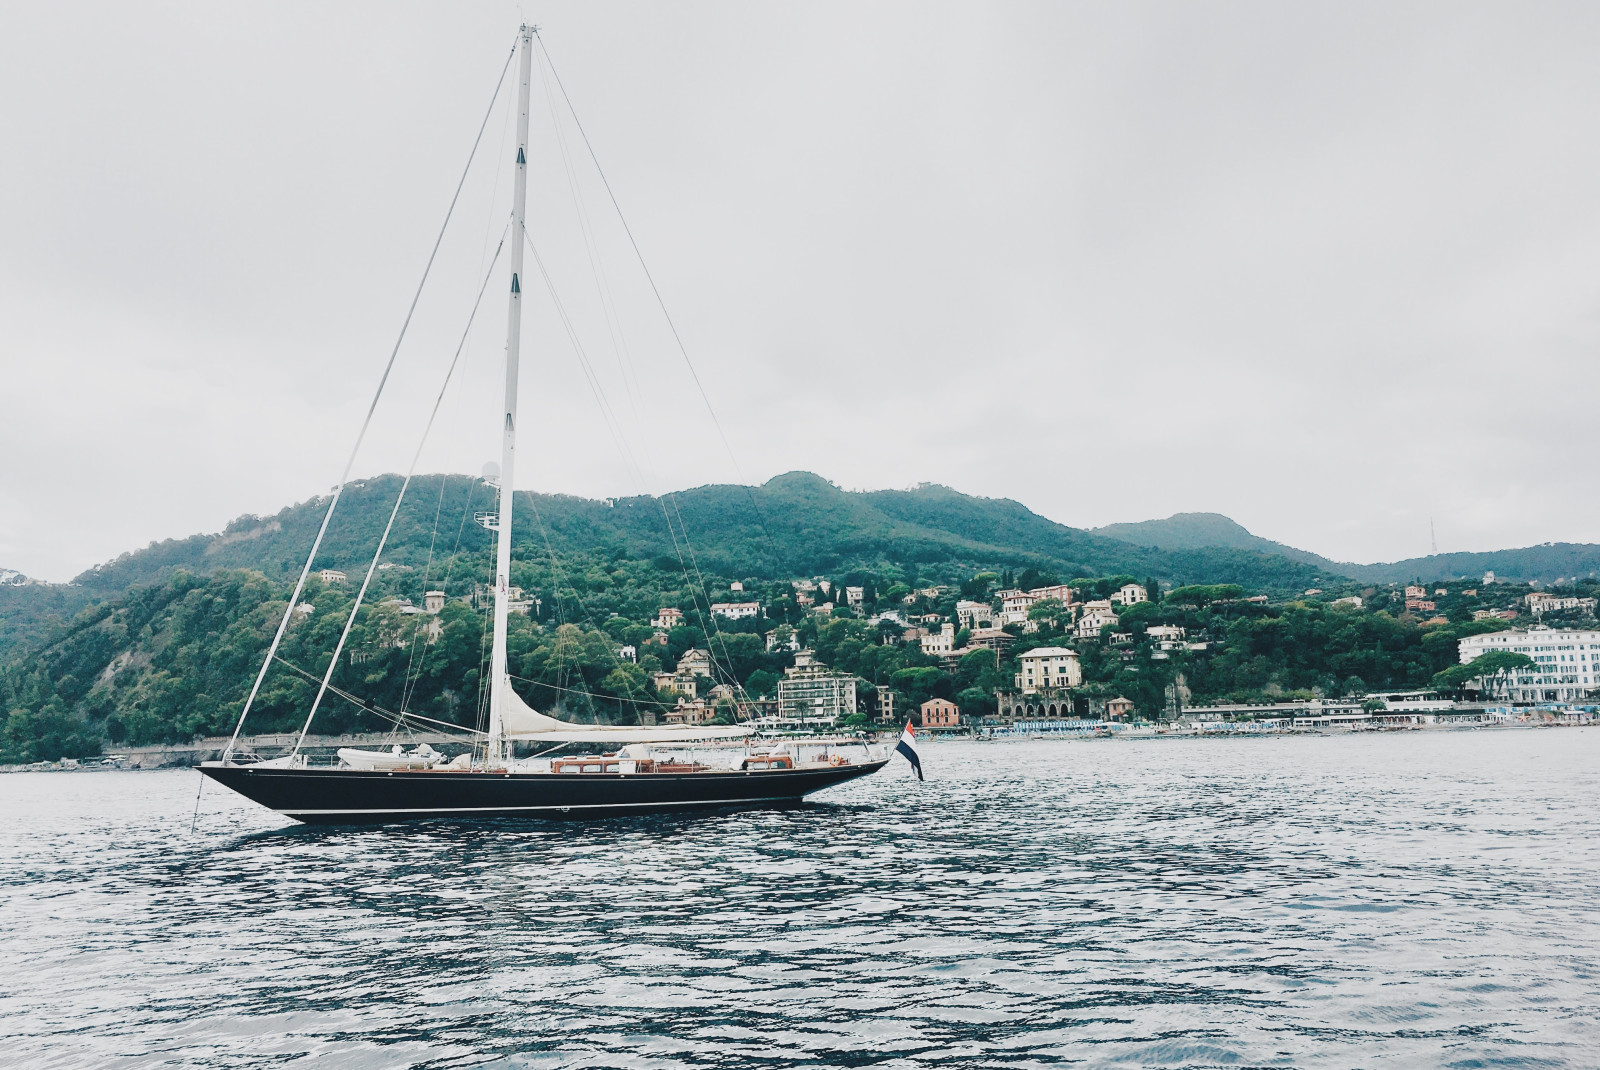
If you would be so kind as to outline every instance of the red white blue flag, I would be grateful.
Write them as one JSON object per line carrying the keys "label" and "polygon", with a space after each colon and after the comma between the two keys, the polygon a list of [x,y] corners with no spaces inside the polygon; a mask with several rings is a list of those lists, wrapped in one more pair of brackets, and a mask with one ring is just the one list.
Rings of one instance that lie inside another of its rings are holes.
{"label": "red white blue flag", "polygon": [[909,721],[894,751],[905,757],[912,767],[920,781],[924,779],[920,758],[917,751],[912,723]]}

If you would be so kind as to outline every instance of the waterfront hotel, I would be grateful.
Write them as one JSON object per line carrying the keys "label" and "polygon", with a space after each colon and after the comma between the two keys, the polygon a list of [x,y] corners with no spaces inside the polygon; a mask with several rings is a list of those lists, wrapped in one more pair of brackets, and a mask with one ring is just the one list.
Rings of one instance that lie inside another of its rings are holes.
{"label": "waterfront hotel", "polygon": [[1459,640],[1460,661],[1468,664],[1484,653],[1498,651],[1525,654],[1538,664],[1535,668],[1518,671],[1494,690],[1495,697],[1519,703],[1580,702],[1600,686],[1600,630],[1554,629],[1536,625],[1525,630],[1516,629],[1467,637]]}

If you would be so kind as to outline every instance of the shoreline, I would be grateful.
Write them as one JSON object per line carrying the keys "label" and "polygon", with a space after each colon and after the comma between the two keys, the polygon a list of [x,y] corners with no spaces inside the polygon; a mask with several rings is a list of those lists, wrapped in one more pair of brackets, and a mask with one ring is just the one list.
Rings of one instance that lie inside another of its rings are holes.
{"label": "shoreline", "polygon": [[[1250,730],[1201,730],[1103,733],[1063,732],[1020,735],[1005,734],[991,737],[946,734],[921,736],[919,741],[929,745],[972,744],[1089,743],[1213,739],[1322,738],[1408,734],[1440,734],[1488,731],[1499,732],[1596,727],[1596,723],[1555,722],[1538,724],[1477,723],[1470,724],[1389,726],[1378,728],[1302,728]],[[0,766],[0,774],[30,773],[135,772],[196,768],[200,762],[220,756],[222,744],[207,741],[196,744],[130,748],[115,757],[125,761],[108,761],[104,757]],[[349,746],[393,746],[387,737],[348,736],[344,737],[309,737],[303,751],[330,751]],[[435,738],[416,738],[408,743],[460,743],[442,735]],[[260,746],[278,746],[277,737],[260,737]]]}

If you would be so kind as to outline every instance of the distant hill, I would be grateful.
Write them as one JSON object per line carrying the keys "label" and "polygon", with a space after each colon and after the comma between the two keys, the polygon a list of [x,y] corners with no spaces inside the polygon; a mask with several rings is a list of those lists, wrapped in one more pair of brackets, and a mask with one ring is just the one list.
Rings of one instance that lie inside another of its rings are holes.
{"label": "distant hill", "polygon": [[1136,544],[1171,550],[1224,547],[1278,555],[1321,569],[1353,576],[1347,569],[1364,567],[1336,563],[1322,556],[1255,535],[1228,517],[1215,513],[1179,513],[1162,520],[1114,524],[1092,529],[1093,533]]}
{"label": "distant hill", "polygon": [[[1232,547],[1152,549],[1057,524],[1010,500],[975,497],[932,484],[905,491],[848,492],[811,473],[780,474],[761,486],[709,485],[677,492],[668,498],[634,497],[607,500],[518,492],[516,551],[520,555],[583,549],[619,552],[635,557],[671,556],[691,548],[701,568],[721,574],[769,578],[819,574],[888,561],[1047,568],[1066,577],[1118,573],[1158,576],[1176,582],[1235,582],[1288,590],[1316,577],[1315,571],[1270,555]],[[72,582],[107,595],[159,579],[177,568],[200,573],[222,568],[254,568],[281,579],[297,572],[327,505],[325,496],[289,506],[272,517],[240,517],[220,533],[162,541],[86,571]],[[436,510],[453,525],[439,534],[464,550],[488,547],[488,533],[462,517],[491,506],[491,490],[469,477],[432,475],[416,479],[396,522],[386,560],[418,564],[433,542]],[[319,566],[358,570],[369,558],[401,480],[384,475],[349,487],[319,556]]]}
{"label": "distant hill", "polygon": [[[1257,589],[1290,592],[1329,577],[1315,566],[1243,546],[1144,546],[1051,522],[1012,500],[975,497],[936,484],[898,491],[849,492],[812,473],[791,472],[758,486],[706,485],[659,498],[633,497],[608,500],[518,492],[515,554],[521,559],[584,551],[677,561],[680,554],[709,575],[757,578],[823,575],[889,564],[910,564],[932,575],[954,575],[984,568],[1032,569],[1062,578],[1122,574],[1159,578],[1176,584],[1236,582]],[[87,570],[66,586],[10,588],[17,625],[0,633],[0,657],[90,604],[117,598],[131,588],[163,581],[178,569],[202,575],[228,569],[253,569],[279,580],[297,575],[327,505],[326,496],[290,505],[271,517],[241,516],[221,532],[161,541]],[[489,536],[470,516],[493,505],[491,489],[470,477],[432,475],[416,478],[391,535],[386,561],[419,567],[430,554],[488,551]],[[348,486],[316,564],[356,574],[366,567],[401,481],[388,474]]]}
{"label": "distant hill", "polygon": [[1394,583],[1476,577],[1493,570],[1501,580],[1550,584],[1600,575],[1600,545],[1562,543],[1487,552],[1439,554],[1385,563],[1363,564],[1336,561],[1258,536],[1224,515],[1213,513],[1179,513],[1165,519],[1107,525],[1093,530],[1094,534],[1119,539],[1133,544],[1169,550],[1196,549],[1211,547],[1240,549],[1281,556],[1325,572],[1342,575],[1365,583]]}
{"label": "distant hill", "polygon": [[1342,565],[1338,567],[1354,578],[1367,582],[1403,583],[1418,579],[1474,578],[1492,570],[1500,580],[1550,585],[1600,576],[1600,544],[1551,543],[1538,546],[1486,552],[1441,554],[1371,565]]}

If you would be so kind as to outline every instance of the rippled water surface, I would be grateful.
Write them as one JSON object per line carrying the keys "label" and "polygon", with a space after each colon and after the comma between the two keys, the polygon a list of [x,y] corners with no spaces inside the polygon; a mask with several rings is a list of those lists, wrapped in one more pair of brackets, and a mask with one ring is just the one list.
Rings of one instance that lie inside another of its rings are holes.
{"label": "rippled water surface", "polygon": [[296,826],[208,785],[196,833],[190,831],[196,772],[0,775],[0,1063],[34,1066],[272,1065],[312,1057],[334,1067],[463,1066],[551,1067],[1036,1066],[1594,1067],[1600,1064],[1600,851],[1595,840],[1600,730],[1572,729],[1307,738],[925,745],[929,781],[918,785],[901,762],[801,809],[592,822],[314,829]]}

